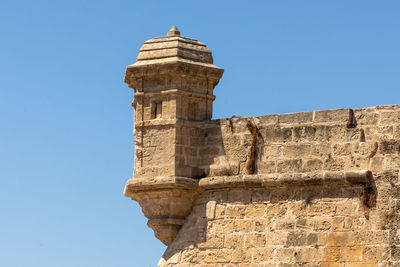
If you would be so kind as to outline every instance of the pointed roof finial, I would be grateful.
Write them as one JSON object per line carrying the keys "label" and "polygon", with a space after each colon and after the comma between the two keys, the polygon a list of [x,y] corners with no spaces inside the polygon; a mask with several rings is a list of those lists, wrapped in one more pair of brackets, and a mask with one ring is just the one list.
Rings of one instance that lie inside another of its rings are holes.
{"label": "pointed roof finial", "polygon": [[180,32],[176,26],[172,26],[172,28],[168,31],[167,36],[180,36]]}

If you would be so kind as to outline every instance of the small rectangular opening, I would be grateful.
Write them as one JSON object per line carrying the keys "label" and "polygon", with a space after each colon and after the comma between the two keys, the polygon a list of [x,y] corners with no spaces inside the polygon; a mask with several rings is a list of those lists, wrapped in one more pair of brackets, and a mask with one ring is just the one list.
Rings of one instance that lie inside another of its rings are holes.
{"label": "small rectangular opening", "polygon": [[162,104],[161,102],[157,102],[153,104],[155,105],[154,109],[154,118],[162,118]]}

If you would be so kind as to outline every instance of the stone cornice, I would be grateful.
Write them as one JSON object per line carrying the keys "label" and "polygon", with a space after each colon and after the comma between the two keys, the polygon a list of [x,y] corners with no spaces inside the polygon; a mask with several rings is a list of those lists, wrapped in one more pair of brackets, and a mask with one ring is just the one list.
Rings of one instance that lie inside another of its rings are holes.
{"label": "stone cornice", "polygon": [[269,174],[255,175],[223,176],[209,177],[201,179],[200,180],[198,185],[200,190],[204,190],[228,188],[251,188],[260,187],[264,188],[273,187],[296,186],[336,186],[368,185],[371,183],[372,173],[367,170],[357,170],[355,171],[321,171],[298,173]]}
{"label": "stone cornice", "polygon": [[189,91],[180,89],[167,89],[169,90],[165,90],[157,92],[135,92],[134,96],[137,98],[149,96],[166,95],[183,95],[192,97],[205,98],[212,100],[215,100],[216,96],[211,94],[205,94],[194,92]]}
{"label": "stone cornice", "polygon": [[124,81],[130,86],[134,88],[136,83],[135,78],[141,78],[151,76],[156,76],[170,74],[185,75],[189,75],[197,77],[205,77],[210,79],[215,80],[214,86],[216,86],[224,71],[224,70],[212,64],[202,63],[172,57],[167,59],[157,60],[150,60],[145,63],[138,62],[127,67]]}
{"label": "stone cornice", "polygon": [[131,198],[133,194],[139,192],[153,190],[172,188],[177,188],[194,189],[198,187],[198,180],[192,178],[182,177],[157,177],[150,179],[149,178],[143,179],[131,179],[127,181],[124,191],[124,195]]}
{"label": "stone cornice", "polygon": [[208,121],[194,121],[182,119],[152,119],[154,120],[150,120],[140,121],[136,122],[134,127],[137,128],[148,127],[161,126],[165,127],[167,126],[172,127],[181,126],[200,127],[205,124],[206,126]]}
{"label": "stone cornice", "polygon": [[355,170],[353,171],[321,171],[297,173],[270,174],[254,175],[218,176],[197,179],[185,177],[160,177],[141,179],[130,179],[126,184],[124,192],[125,196],[130,197],[136,192],[149,191],[161,189],[174,188],[194,189],[202,191],[204,190],[230,188],[264,188],[273,187],[296,186],[346,186],[361,185],[366,186],[370,184],[372,180],[372,173],[368,170]]}

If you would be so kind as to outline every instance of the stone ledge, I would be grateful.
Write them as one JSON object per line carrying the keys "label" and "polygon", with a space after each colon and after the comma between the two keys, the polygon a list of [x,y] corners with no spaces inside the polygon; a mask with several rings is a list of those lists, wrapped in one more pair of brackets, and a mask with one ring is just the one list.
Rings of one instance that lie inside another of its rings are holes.
{"label": "stone ledge", "polygon": [[135,128],[150,127],[158,126],[167,127],[185,126],[196,127],[200,127],[203,125],[208,125],[206,121],[194,121],[182,119],[166,119],[160,118],[162,119],[155,119],[147,120],[135,123]]}
{"label": "stone ledge", "polygon": [[170,177],[158,176],[160,177],[151,178],[135,179],[133,178],[128,180],[125,186],[124,195],[128,197],[133,197],[133,193],[151,191],[161,189],[179,188],[186,189],[195,189],[198,185],[198,180],[192,178],[182,177]]}
{"label": "stone ledge", "polygon": [[208,93],[198,93],[180,89],[174,88],[176,89],[161,90],[163,91],[155,92],[135,92],[134,96],[137,97],[157,96],[162,95],[183,95],[192,97],[205,98],[213,100],[215,100],[216,96]]}
{"label": "stone ledge", "polygon": [[244,188],[265,187],[303,186],[318,185],[322,186],[335,185],[340,186],[363,185],[367,185],[371,184],[372,174],[370,170],[356,170],[354,171],[321,171],[297,173],[274,174],[252,175],[226,176],[210,177],[201,179],[199,182],[199,189],[207,190],[211,189],[240,187]]}
{"label": "stone ledge", "polygon": [[224,70],[210,63],[204,63],[185,59],[181,58],[175,56],[166,58],[149,60],[143,61],[139,61],[131,65],[127,66],[125,80],[130,86],[131,79],[136,77],[141,78],[144,76],[160,75],[173,73],[178,74],[182,74],[191,75],[199,77],[209,77],[218,80],[220,79],[222,75]]}

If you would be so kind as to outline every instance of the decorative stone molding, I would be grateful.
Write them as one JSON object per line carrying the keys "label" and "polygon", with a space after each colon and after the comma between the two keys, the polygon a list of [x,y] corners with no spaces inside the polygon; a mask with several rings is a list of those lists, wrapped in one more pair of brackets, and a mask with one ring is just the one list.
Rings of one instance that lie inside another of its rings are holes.
{"label": "decorative stone molding", "polygon": [[192,178],[180,177],[159,177],[152,179],[130,179],[127,183],[124,192],[125,196],[129,197],[138,202],[142,208],[144,215],[149,219],[148,226],[153,229],[156,237],[166,245],[168,245],[173,241],[179,230],[184,223],[186,217],[191,211],[193,202],[198,194],[197,189],[198,181]]}
{"label": "decorative stone molding", "polygon": [[321,171],[298,173],[269,174],[253,175],[227,176],[220,176],[203,178],[199,182],[199,186],[200,190],[207,190],[225,188],[238,188],[242,187],[246,188],[263,187],[261,188],[292,186],[350,186],[355,185],[370,186],[372,182],[372,173],[368,170],[356,170],[354,171]]}

